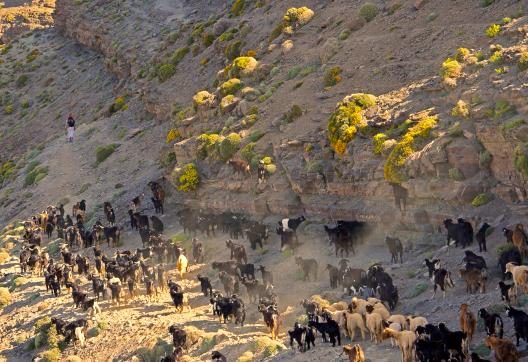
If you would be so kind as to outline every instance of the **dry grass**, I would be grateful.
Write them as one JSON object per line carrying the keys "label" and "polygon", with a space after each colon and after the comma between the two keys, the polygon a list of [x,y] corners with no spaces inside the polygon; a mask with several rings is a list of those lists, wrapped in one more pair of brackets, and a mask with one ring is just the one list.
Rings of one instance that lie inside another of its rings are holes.
{"label": "dry grass", "polygon": [[247,351],[242,354],[242,355],[237,358],[236,362],[248,362],[253,361],[254,356],[253,352],[249,351]]}

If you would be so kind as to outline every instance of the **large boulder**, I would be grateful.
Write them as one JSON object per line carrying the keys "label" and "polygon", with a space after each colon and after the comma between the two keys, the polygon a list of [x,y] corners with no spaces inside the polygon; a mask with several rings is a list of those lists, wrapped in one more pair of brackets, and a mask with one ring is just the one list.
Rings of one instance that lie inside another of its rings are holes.
{"label": "large boulder", "polygon": [[456,168],[460,170],[466,179],[471,177],[478,173],[480,168],[479,163],[479,146],[474,142],[462,137],[459,137],[449,144],[445,148],[449,164],[454,168]]}

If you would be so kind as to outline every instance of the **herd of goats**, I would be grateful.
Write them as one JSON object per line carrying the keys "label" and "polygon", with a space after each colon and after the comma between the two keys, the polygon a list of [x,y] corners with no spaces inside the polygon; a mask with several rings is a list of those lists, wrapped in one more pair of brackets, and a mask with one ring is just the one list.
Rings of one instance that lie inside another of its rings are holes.
{"label": "herd of goats", "polygon": [[[149,217],[140,210],[144,195],[133,198],[128,211],[130,228],[139,232],[143,246],[134,251],[120,249],[123,226],[117,225],[114,210],[108,201],[103,206],[106,222],[97,221],[90,227],[86,226],[86,201],[82,200],[73,206],[71,215],[65,215],[64,205],[52,206],[25,222],[20,262],[21,271],[44,276],[46,289],[56,296],[65,288],[71,295],[76,308],[81,308],[94,318],[102,311],[97,301],[107,297],[117,304],[137,298],[141,284],[148,299],[157,298],[159,293],[168,291],[178,313],[190,307],[184,290],[177,282],[167,277],[167,265],[176,265],[177,276],[182,280],[190,262],[205,263],[204,247],[196,235],[206,237],[221,233],[229,236],[226,246],[230,251],[230,261],[211,261],[211,267],[217,272],[225,293],[213,288],[210,278],[197,275],[203,294],[212,304],[213,315],[225,323],[232,321],[243,326],[246,316],[246,307],[241,295],[240,283],[245,286],[249,303],[255,303],[273,339],[278,338],[282,320],[278,305],[279,299],[273,288],[273,273],[264,266],[249,263],[245,246],[233,240],[247,239],[251,248],[262,247],[270,235],[270,227],[235,213],[210,214],[190,209],[179,210],[177,217],[186,234],[194,236],[189,254],[182,245],[165,237],[163,223],[155,214]],[[435,326],[420,316],[407,316],[391,313],[398,304],[398,291],[391,277],[380,264],[374,264],[366,270],[350,267],[348,259],[340,259],[337,266],[326,264],[331,288],[341,288],[352,297],[350,304],[342,301],[327,306],[306,298],[300,301],[306,313],[303,324],[296,322],[288,332],[292,349],[296,343],[301,353],[315,346],[316,335],[321,335],[323,341],[341,345],[341,336],[346,336],[353,342],[358,330],[364,341],[367,331],[375,344],[389,338],[400,347],[403,361],[440,362],[485,361],[476,353],[468,353],[478,320],[467,304],[460,305],[460,331],[449,330],[443,322]],[[521,293],[528,293],[528,267],[521,264],[528,255],[528,240],[522,225],[518,224],[512,229],[503,229],[504,236],[513,245],[498,257],[503,280],[499,283],[502,300],[506,302],[506,314],[514,323],[516,343],[504,338],[503,321],[499,314],[480,309],[477,314],[483,320],[487,335],[484,344],[495,351],[495,361],[520,362],[519,339],[528,340],[528,314],[514,307]],[[334,245],[336,257],[346,258],[368,234],[368,224],[356,221],[338,221],[336,226],[324,226],[330,242]],[[468,248],[476,238],[480,252],[486,252],[486,233],[490,226],[484,223],[475,234],[471,224],[462,218],[454,222],[450,219],[443,221],[447,234],[447,244]],[[484,257],[466,249],[462,261],[466,267],[458,271],[466,284],[468,293],[485,292],[488,269]],[[451,274],[439,259],[425,260],[433,287],[432,299],[440,289],[445,299],[447,289],[453,286]],[[295,251],[300,244],[296,231],[306,218],[282,218],[275,230],[281,241],[281,250],[289,248]],[[83,347],[89,319],[70,321],[52,318],[58,333],[64,335],[67,341],[78,341]],[[188,344],[185,330],[174,324],[168,329],[173,338],[174,350],[161,361],[179,361]],[[305,259],[296,255],[295,260],[305,280],[317,280],[318,263],[316,259]],[[62,241],[59,258],[55,261],[41,246],[44,232],[50,239],[54,231]],[[163,213],[165,193],[160,183],[149,182],[155,213]],[[404,247],[398,238],[386,237],[385,241],[391,255],[391,262],[402,262]],[[365,361],[365,354],[359,344],[343,346],[343,352],[354,362]],[[92,282],[93,296],[78,285],[74,276],[75,271]],[[220,351],[212,351],[212,361],[227,361]],[[81,252],[87,248],[94,252],[92,258]],[[106,241],[106,252],[114,251],[110,257],[100,247]],[[503,281],[511,276],[513,283],[507,284]],[[255,276],[260,271],[261,281]]]}

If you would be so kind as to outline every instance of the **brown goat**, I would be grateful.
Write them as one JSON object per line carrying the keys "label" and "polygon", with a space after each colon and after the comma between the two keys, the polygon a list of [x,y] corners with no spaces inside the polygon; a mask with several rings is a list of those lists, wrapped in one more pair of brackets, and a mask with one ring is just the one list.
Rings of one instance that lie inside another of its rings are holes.
{"label": "brown goat", "polygon": [[467,270],[463,269],[459,270],[461,278],[465,280],[466,284],[466,292],[471,294],[480,291],[480,293],[485,293],[486,285],[486,276],[480,270],[472,269]]}
{"label": "brown goat", "polygon": [[485,344],[488,348],[493,349],[495,354],[495,358],[497,362],[520,362],[520,355],[515,346],[510,340],[505,339],[501,339],[494,336],[487,336],[485,339]]}
{"label": "brown goat", "polygon": [[364,352],[359,344],[352,345],[348,344],[350,345],[346,345],[343,347],[343,351],[349,358],[349,362],[363,362],[365,361],[365,357]]}
{"label": "brown goat", "polygon": [[462,331],[466,333],[467,337],[466,351],[470,347],[473,336],[476,329],[476,325],[477,323],[475,315],[472,313],[467,304],[463,303],[460,307],[460,326]]}
{"label": "brown goat", "polygon": [[527,238],[522,224],[516,224],[514,230],[513,229],[512,240],[514,245],[515,245],[519,252],[521,256],[521,260],[524,260],[528,255]]}

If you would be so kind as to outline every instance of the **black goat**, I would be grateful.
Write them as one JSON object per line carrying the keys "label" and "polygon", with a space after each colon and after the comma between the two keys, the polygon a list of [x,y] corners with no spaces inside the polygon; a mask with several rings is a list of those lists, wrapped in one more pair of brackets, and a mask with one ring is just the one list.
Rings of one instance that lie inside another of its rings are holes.
{"label": "black goat", "polygon": [[270,285],[273,284],[273,275],[271,271],[267,271],[263,265],[259,266],[259,269],[262,275],[263,284],[267,285],[270,284]]}
{"label": "black goat", "polygon": [[[481,308],[478,313],[479,317],[484,320],[485,328],[486,332],[488,336],[495,336],[499,338],[503,338],[503,322],[501,316],[496,313],[491,314],[487,312],[485,308]],[[496,328],[498,329],[496,332]]]}
{"label": "black goat", "polygon": [[208,277],[204,277],[200,275],[198,275],[197,278],[200,282],[202,293],[206,296],[212,297],[212,286],[210,281]]}
{"label": "black goat", "polygon": [[323,323],[313,320],[309,321],[308,326],[314,328],[321,333],[323,341],[327,343],[326,334],[328,334],[333,347],[335,347],[336,339],[339,346],[341,345],[341,338],[339,326],[334,320],[330,319]]}
{"label": "black goat", "polygon": [[488,223],[484,223],[480,228],[476,235],[476,239],[478,243],[480,252],[487,252],[486,237],[487,230],[491,227]]}
{"label": "black goat", "polygon": [[528,342],[528,314],[527,314],[521,310],[508,306],[506,309],[506,315],[512,319],[513,319],[514,326],[516,339],[516,346],[519,346],[519,341],[521,338]]}
{"label": "black goat", "polygon": [[312,328],[301,325],[299,323],[295,322],[293,329],[288,331],[290,339],[290,347],[293,348],[293,342],[296,341],[300,351],[303,352],[310,349],[310,343],[315,348],[315,336],[313,332]]}
{"label": "black goat", "polygon": [[455,350],[463,361],[465,359],[465,355],[463,351],[463,347],[465,343],[467,338],[467,333],[460,331],[450,331],[444,323],[440,323],[438,327],[439,331],[442,336],[442,339],[446,346],[446,350]]}
{"label": "black goat", "polygon": [[327,269],[329,273],[330,285],[331,288],[337,288],[338,284],[339,276],[339,269],[336,267],[330,264],[327,264],[326,271]]}
{"label": "black goat", "polygon": [[434,271],[440,268],[439,264],[440,260],[438,259],[432,259],[430,262],[430,260],[426,258],[424,262],[428,269],[429,277],[430,278],[432,278]]}
{"label": "black goat", "polygon": [[243,277],[251,277],[251,279],[255,279],[255,269],[254,264],[250,263],[247,264],[237,263],[237,267],[240,272],[240,276]]}
{"label": "black goat", "polygon": [[514,285],[512,284],[506,284],[502,281],[501,280],[498,284],[501,294],[501,299],[502,301],[506,301],[509,305],[511,302],[509,293],[510,289],[514,288]]}

